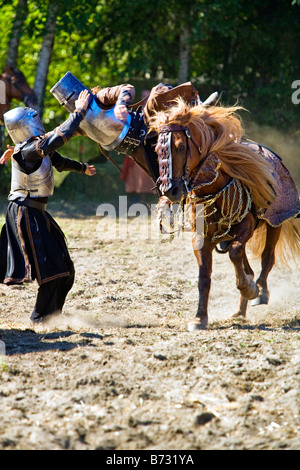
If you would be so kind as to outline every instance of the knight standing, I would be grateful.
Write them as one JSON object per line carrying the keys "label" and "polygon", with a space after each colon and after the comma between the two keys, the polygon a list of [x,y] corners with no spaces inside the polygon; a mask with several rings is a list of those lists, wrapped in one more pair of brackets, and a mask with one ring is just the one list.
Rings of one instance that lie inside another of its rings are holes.
{"label": "knight standing", "polygon": [[71,171],[85,174],[91,176],[95,174],[95,169],[93,165],[78,162],[61,156],[56,150],[61,147],[75,134],[86,112],[89,101],[89,91],[83,90],[76,101],[75,110],[64,123],[51,132],[46,134],[40,118],[36,111],[27,107],[17,107],[5,113],[4,117],[6,128],[16,147],[8,146],[8,150],[3,155],[0,160],[0,165],[12,158],[12,168],[11,191],[8,197],[9,203],[7,210],[5,223],[1,230],[0,241],[0,282],[7,285],[20,284],[36,279],[39,286],[35,305],[30,318],[34,324],[42,322],[52,314],[61,312],[67,295],[73,285],[75,272],[73,263],[70,257],[63,232],[53,218],[46,210],[48,197],[53,195],[54,189],[53,166],[59,171]]}

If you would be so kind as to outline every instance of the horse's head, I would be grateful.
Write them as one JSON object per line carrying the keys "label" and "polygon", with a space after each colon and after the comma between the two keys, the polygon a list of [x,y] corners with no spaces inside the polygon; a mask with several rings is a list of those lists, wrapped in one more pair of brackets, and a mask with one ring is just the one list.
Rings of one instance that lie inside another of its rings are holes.
{"label": "horse's head", "polygon": [[28,107],[34,108],[37,103],[37,97],[33,89],[30,88],[23,73],[19,70],[15,68],[6,66],[4,71],[0,78],[5,83],[6,97],[6,103],[8,106],[13,98],[24,103]]}
{"label": "horse's head", "polygon": [[190,190],[189,183],[193,174],[198,167],[201,159],[201,151],[192,134],[189,127],[174,124],[172,125],[165,125],[159,130],[156,151],[158,155],[159,167],[160,174],[159,179],[159,187],[162,194],[168,197],[173,202],[180,203],[186,196]]}

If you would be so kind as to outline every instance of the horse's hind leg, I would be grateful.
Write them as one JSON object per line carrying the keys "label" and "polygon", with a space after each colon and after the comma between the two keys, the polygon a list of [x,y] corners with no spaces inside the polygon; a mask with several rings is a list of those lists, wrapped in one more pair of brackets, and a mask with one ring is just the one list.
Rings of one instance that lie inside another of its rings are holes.
{"label": "horse's hind leg", "polygon": [[269,292],[267,286],[267,278],[270,272],[274,265],[275,261],[275,248],[279,238],[281,230],[281,226],[277,227],[273,227],[267,224],[266,242],[264,250],[262,254],[261,261],[261,272],[259,277],[257,280],[257,284],[259,288],[259,294],[257,298],[250,304],[255,305],[268,304],[269,298]]}
{"label": "horse's hind leg", "polygon": [[[246,243],[253,234],[254,226],[254,217],[249,213],[239,225],[233,241],[229,250],[229,255],[235,269],[237,286],[243,298],[247,300],[254,299],[258,294],[258,288],[256,284],[253,280],[254,274],[248,262],[245,250]],[[247,304],[245,300],[241,300],[240,307],[243,316],[245,316]]]}

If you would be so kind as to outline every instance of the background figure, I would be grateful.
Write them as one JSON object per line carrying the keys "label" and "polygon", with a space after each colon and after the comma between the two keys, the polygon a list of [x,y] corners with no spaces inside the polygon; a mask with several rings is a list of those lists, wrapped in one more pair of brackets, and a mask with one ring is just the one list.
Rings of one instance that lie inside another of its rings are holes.
{"label": "background figure", "polygon": [[[125,183],[125,189],[126,193],[133,194],[137,194],[136,199],[139,199],[139,195],[144,194],[156,194],[154,187],[154,183],[150,177],[133,161],[133,159],[126,155],[124,159],[122,173],[121,178]],[[143,99],[150,94],[150,90],[144,89],[141,95],[141,99]]]}
{"label": "background figure", "polygon": [[150,177],[128,156],[126,155],[124,159],[122,172],[121,177],[122,180],[125,181],[125,187],[126,193],[143,194],[155,194],[154,183]]}

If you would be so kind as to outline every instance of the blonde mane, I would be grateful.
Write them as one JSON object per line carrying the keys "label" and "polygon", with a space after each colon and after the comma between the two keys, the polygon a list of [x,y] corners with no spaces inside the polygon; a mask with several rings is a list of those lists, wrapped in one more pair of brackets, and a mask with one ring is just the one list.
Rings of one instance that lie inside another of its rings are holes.
{"label": "blonde mane", "polygon": [[241,119],[237,112],[243,108],[236,106],[229,107],[215,106],[207,107],[200,105],[192,107],[186,104],[181,98],[176,98],[175,105],[162,112],[155,112],[149,122],[149,131],[159,132],[162,126],[176,124],[188,126],[201,150],[201,159],[213,152],[218,156],[221,163],[221,169],[228,175],[241,181],[249,188],[253,203],[259,208],[267,208],[274,199],[277,185],[272,173],[272,168],[265,158],[240,142],[244,135],[244,131]]}

